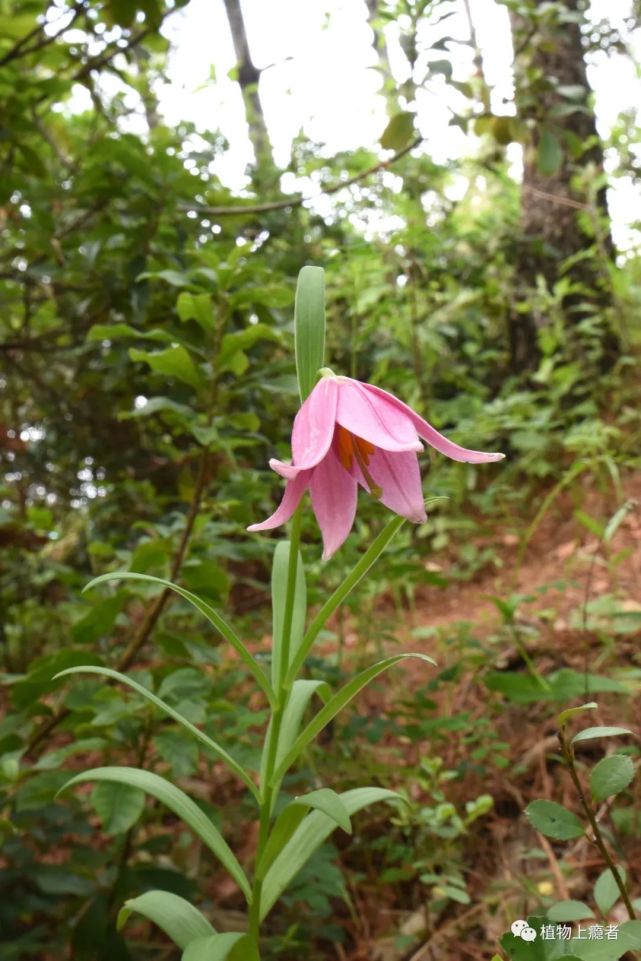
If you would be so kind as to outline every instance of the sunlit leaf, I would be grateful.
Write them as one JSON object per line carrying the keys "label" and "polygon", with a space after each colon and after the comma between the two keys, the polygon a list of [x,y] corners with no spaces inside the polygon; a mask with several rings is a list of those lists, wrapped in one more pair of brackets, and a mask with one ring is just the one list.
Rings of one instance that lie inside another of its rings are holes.
{"label": "sunlit leaf", "polygon": [[126,901],[118,916],[117,925],[120,930],[132,913],[138,913],[155,924],[170,937],[179,948],[183,949],[195,939],[215,935],[215,929],[199,910],[183,898],[171,892],[160,890],[153,890]]}

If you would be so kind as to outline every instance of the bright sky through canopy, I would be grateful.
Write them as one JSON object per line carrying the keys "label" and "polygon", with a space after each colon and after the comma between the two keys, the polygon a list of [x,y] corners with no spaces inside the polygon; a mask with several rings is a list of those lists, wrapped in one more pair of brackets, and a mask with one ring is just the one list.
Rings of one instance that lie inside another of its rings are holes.
{"label": "bright sky through canopy", "polygon": [[[387,117],[364,1],[353,0],[244,0],[243,5],[253,60],[262,69],[260,93],[277,164],[284,167],[288,164],[292,140],[301,131],[311,140],[323,144],[326,155],[361,147],[375,148]],[[243,170],[252,157],[239,87],[228,75],[235,65],[233,44],[222,0],[191,0],[186,8],[169,19],[164,31],[173,44],[168,83],[160,93],[161,107],[170,125],[190,119],[202,130],[220,130],[229,141],[229,149],[215,168],[225,183],[237,190],[247,183]],[[494,0],[469,0],[487,77],[492,89],[492,107],[496,113],[512,113],[512,47],[507,9]],[[429,80],[419,99],[417,124],[426,141],[425,150],[438,162],[463,156],[475,150],[475,138],[450,125],[451,107],[462,107],[462,96],[447,86],[443,76]],[[641,83],[631,58],[622,53],[602,53],[591,55],[590,79],[595,91],[597,113],[601,135],[607,137],[622,110],[637,111],[641,98]],[[615,238],[622,249],[639,242],[639,234],[630,226],[641,217],[641,200],[632,182],[619,177],[609,195]],[[630,34],[625,25],[631,0],[593,0],[589,15],[594,24],[604,19],[620,30],[635,58],[641,56],[641,38]],[[462,0],[451,0],[452,16],[436,29],[462,42],[470,37]],[[458,43],[450,45],[455,79],[466,80],[474,70],[471,47]],[[398,28],[392,23],[386,32],[395,79],[402,82],[408,66],[397,40]],[[520,148],[514,144],[509,148],[515,175],[519,173]]]}

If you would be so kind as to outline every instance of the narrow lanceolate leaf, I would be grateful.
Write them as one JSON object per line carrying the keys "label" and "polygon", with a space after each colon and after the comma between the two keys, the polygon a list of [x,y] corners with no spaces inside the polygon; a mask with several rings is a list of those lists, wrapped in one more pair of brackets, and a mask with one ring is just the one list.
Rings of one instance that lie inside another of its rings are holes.
{"label": "narrow lanceolate leaf", "polygon": [[251,893],[248,881],[237,859],[218,830],[197,804],[188,796],[169,781],[151,772],[129,767],[105,767],[88,770],[73,777],[63,786],[62,790],[87,781],[99,781],[119,783],[135,787],[154,797],[185,822],[212,852],[223,865],[242,890],[247,900],[251,901]]}
{"label": "narrow lanceolate leaf", "polygon": [[[260,914],[261,920],[265,918],[289,883],[307,862],[312,855],[337,826],[335,820],[321,811],[314,811],[305,817],[274,861],[267,873],[262,890]],[[351,790],[343,793],[341,799],[350,817],[369,805],[383,801],[393,801],[404,800],[396,792],[374,787],[365,787]]]}
{"label": "narrow lanceolate leaf", "polygon": [[[300,679],[295,681],[289,696],[280,727],[279,741],[276,753],[276,766],[280,763],[289,751],[299,733],[302,719],[310,701],[314,694],[318,695],[324,703],[328,702],[331,696],[331,690],[326,682],[312,679]],[[260,777],[262,786],[265,782],[267,761],[269,756],[272,727],[270,722],[262,753]]]}
{"label": "narrow lanceolate leaf", "polygon": [[527,807],[525,812],[533,827],[543,835],[558,840],[569,840],[580,837],[584,834],[584,828],[578,817],[572,812],[555,802],[542,799],[533,802]]}
{"label": "narrow lanceolate leaf", "polygon": [[129,580],[139,580],[156,584],[177,593],[189,602],[204,615],[209,622],[228,642],[234,648],[253,677],[272,705],[275,703],[274,695],[266,675],[244,644],[231,627],[214,608],[195,594],[170,581],[150,575],[136,572],[125,571],[123,572],[110,572],[99,576],[88,583],[83,590],[85,591],[107,581],[128,579]]}
{"label": "narrow lanceolate leaf", "polygon": [[271,865],[288,843],[307,814],[307,810],[303,806],[289,805],[279,814],[274,824],[261,857],[256,866],[255,876],[257,880],[263,881]]}
{"label": "narrow lanceolate leaf", "polygon": [[183,953],[180,961],[259,961],[259,955],[255,942],[246,934],[235,932],[229,932],[222,934],[218,934],[205,938],[200,938],[191,942]]}
{"label": "narrow lanceolate leaf", "polygon": [[313,266],[304,266],[299,273],[295,301],[295,347],[296,365],[301,401],[305,401],[315,385],[318,370],[324,366],[325,340],[325,308],[324,269]]}
{"label": "narrow lanceolate leaf", "polygon": [[293,658],[300,647],[304,633],[306,612],[306,585],[302,559],[299,552],[297,558],[295,589],[288,647],[289,651],[288,664],[282,667],[283,638],[290,554],[290,541],[280,541],[276,547],[273,560],[272,573],[273,644],[272,651],[272,685],[275,690],[280,683],[281,672],[286,673]]}
{"label": "narrow lanceolate leaf", "polygon": [[419,658],[433,665],[435,662],[428,655],[409,653],[388,657],[360,673],[335,694],[298,736],[291,748],[277,766],[270,783],[274,785],[280,780],[306,747],[317,735],[365,686],[382,673],[402,660],[413,657]]}
{"label": "narrow lanceolate leaf", "polygon": [[309,810],[318,810],[325,814],[340,827],[348,833],[352,831],[350,815],[341,796],[331,789],[324,788],[295,798],[285,807],[276,820],[256,870],[256,877],[260,880],[264,879],[269,868],[291,837]]}
{"label": "narrow lanceolate leaf", "polygon": [[316,639],[332,614],[366,574],[384,550],[406,520],[397,516],[392,519],[378,535],[358,562],[342,583],[334,592],[321,608],[309,627],[293,660],[288,675],[288,683],[292,683],[297,676]]}
{"label": "narrow lanceolate leaf", "polygon": [[595,702],[588,702],[579,706],[567,709],[559,713],[557,716],[556,722],[558,727],[563,727],[569,719],[579,713],[589,710],[593,710],[598,708],[598,704]]}
{"label": "narrow lanceolate leaf", "polygon": [[153,890],[131,899],[127,900],[118,915],[117,926],[120,931],[131,914],[136,912],[155,924],[180,948],[185,949],[194,939],[216,935],[215,929],[199,910],[183,898],[171,892],[160,890]]}
{"label": "narrow lanceolate leaf", "polygon": [[589,740],[595,739],[603,737],[608,737],[633,734],[628,728],[609,726],[600,726],[586,729],[580,732],[573,737],[572,742],[574,744]]}
{"label": "narrow lanceolate leaf", "polygon": [[629,786],[633,779],[635,771],[632,759],[625,755],[611,755],[598,762],[592,771],[590,778],[590,785],[593,796],[599,802],[608,797],[616,795]]}
{"label": "narrow lanceolate leaf", "polygon": [[82,673],[93,673],[108,677],[127,685],[149,701],[178,723],[220,759],[243,781],[256,799],[259,792],[250,777],[230,754],[216,742],[196,727],[182,715],[161,699],[128,676],[108,668],[89,666],[81,666],[60,672],[56,677]]}

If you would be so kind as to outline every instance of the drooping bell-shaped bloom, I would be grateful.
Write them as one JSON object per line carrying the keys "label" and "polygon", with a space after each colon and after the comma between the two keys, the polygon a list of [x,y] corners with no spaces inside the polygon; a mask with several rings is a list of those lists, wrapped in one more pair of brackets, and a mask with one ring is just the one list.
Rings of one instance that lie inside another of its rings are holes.
{"label": "drooping bell-shaped bloom", "polygon": [[354,521],[358,484],[394,512],[416,523],[425,522],[426,516],[417,453],[424,448],[419,438],[449,458],[467,463],[483,463],[501,460],[505,455],[465,449],[447,439],[402,401],[380,388],[343,376],[322,376],[301,407],[294,421],[292,436],[292,465],[274,459],[270,460],[270,467],[287,480],[284,496],[275,513],[265,521],[248,527],[249,532],[273,529],[290,519],[306,490],[310,490],[312,506],[322,533],[324,559],[330,558],[348,536]]}

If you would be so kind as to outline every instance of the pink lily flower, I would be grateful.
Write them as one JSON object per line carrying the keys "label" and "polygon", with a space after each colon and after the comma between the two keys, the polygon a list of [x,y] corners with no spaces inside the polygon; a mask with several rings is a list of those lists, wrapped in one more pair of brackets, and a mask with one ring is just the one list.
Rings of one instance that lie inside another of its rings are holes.
{"label": "pink lily flower", "polygon": [[331,557],[349,535],[355,517],[358,484],[391,510],[415,523],[426,522],[426,514],[417,453],[424,449],[419,437],[450,459],[470,463],[486,463],[503,459],[503,453],[488,453],[466,449],[450,441],[399,399],[380,388],[344,376],[324,375],[304,402],[294,420],[292,439],[293,462],[289,465],[273,458],[269,462],[272,469],[287,480],[284,496],[275,513],[265,521],[248,527],[249,532],[276,528],[290,519],[306,490],[310,490],[312,504],[323,538],[323,560]]}

